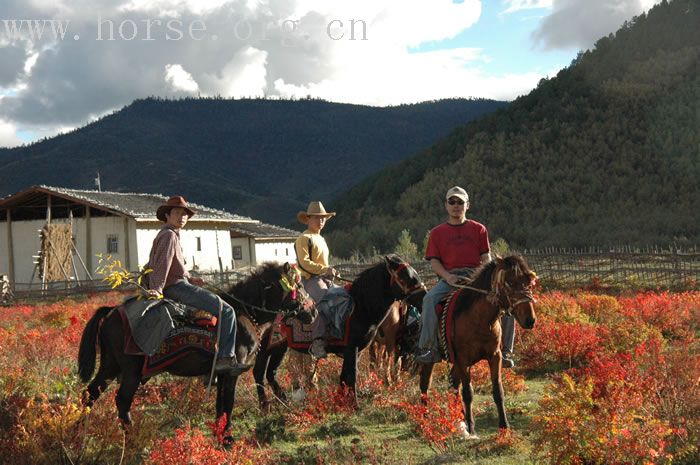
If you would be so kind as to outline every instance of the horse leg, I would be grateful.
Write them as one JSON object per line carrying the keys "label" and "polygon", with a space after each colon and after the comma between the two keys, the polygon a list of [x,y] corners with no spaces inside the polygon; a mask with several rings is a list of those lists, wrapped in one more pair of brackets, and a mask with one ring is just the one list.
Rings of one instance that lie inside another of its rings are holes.
{"label": "horse leg", "polygon": [[501,359],[500,350],[498,353],[489,360],[490,373],[491,377],[493,398],[497,408],[499,419],[499,428],[509,428],[509,424],[506,415],[504,404],[504,394],[501,377]]}
{"label": "horse leg", "polygon": [[92,407],[94,403],[106,389],[110,381],[117,377],[120,371],[119,367],[115,359],[104,350],[101,353],[100,367],[94,379],[90,382],[85,391],[84,405],[88,407]]}
{"label": "horse leg", "polygon": [[467,436],[475,436],[475,425],[472,407],[474,392],[471,380],[470,368],[461,363],[452,366],[451,376],[452,387],[459,393],[458,389],[460,384],[462,385],[461,396],[463,407],[464,422],[465,422]]}
{"label": "horse leg", "polygon": [[267,365],[266,376],[268,383],[272,388],[274,395],[282,401],[286,401],[286,396],[283,389],[279,384],[276,378],[277,372],[287,351],[287,345],[281,345],[281,346],[271,351],[270,350],[269,361]]}
{"label": "horse leg", "polygon": [[421,399],[423,404],[427,403],[428,390],[429,390],[431,384],[432,374],[434,363],[422,365],[420,373],[420,383]]}
{"label": "horse leg", "polygon": [[349,394],[354,407],[357,408],[358,404],[355,389],[356,389],[357,365],[357,357],[358,347],[353,344],[348,344],[344,351],[344,358],[340,378],[340,384],[341,388],[346,388],[349,390]]}
{"label": "horse leg", "polygon": [[225,415],[226,421],[223,428],[222,434],[224,434],[224,445],[228,445],[234,440],[228,433],[231,423],[231,416],[233,409],[235,397],[235,390],[238,377],[225,373],[218,375],[217,381],[217,400],[216,404],[217,408],[216,416],[218,422],[222,416]]}
{"label": "horse leg", "polygon": [[119,420],[126,426],[131,425],[130,409],[136,392],[141,381],[141,365],[132,362],[129,367],[123,367],[121,381],[116,397],[116,403]]}
{"label": "horse leg", "polygon": [[269,401],[266,395],[264,383],[264,376],[270,362],[270,352],[265,349],[261,349],[256,358],[255,365],[253,369],[253,374],[256,385],[256,389],[258,397],[260,409],[264,412],[269,411]]}

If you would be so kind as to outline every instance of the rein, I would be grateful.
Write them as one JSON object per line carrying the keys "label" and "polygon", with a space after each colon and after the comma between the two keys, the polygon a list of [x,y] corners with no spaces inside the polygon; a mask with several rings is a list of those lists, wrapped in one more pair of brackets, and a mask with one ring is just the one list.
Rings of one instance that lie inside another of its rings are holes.
{"label": "rein", "polygon": [[396,269],[392,269],[389,265],[388,259],[385,263],[386,269],[390,276],[390,286],[396,283],[403,293],[403,297],[398,300],[406,301],[411,296],[425,289],[425,285],[421,281],[413,287],[409,287],[400,276],[400,271],[411,266],[406,262],[401,263]]}
{"label": "rein", "polygon": [[244,307],[244,311],[249,314],[248,309],[251,309],[265,313],[280,315],[291,315],[295,313],[294,311],[280,310],[271,310],[264,307],[260,307],[246,302],[242,300],[214,285],[208,284],[208,288],[209,287],[217,292],[230,298]]}

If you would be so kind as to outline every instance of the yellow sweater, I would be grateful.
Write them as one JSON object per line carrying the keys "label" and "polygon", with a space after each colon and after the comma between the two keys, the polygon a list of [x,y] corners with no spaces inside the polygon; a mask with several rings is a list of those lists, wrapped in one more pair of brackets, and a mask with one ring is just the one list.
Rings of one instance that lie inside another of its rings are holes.
{"label": "yellow sweater", "polygon": [[[297,239],[295,243],[295,249],[297,257],[297,262],[301,270],[303,278],[307,279],[314,275],[322,275],[326,273],[329,268],[329,250],[325,240],[320,234],[314,234],[307,229]],[[311,250],[308,249],[311,245]]]}

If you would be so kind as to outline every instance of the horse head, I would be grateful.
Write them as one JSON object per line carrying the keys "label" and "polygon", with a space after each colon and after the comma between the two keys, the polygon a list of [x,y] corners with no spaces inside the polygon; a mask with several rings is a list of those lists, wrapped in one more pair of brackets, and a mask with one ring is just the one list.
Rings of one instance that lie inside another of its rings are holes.
{"label": "horse head", "polygon": [[390,277],[390,283],[392,290],[397,300],[405,301],[409,304],[420,308],[423,298],[428,291],[414,268],[410,264],[397,254],[391,254],[384,257],[385,264]]}
{"label": "horse head", "polygon": [[285,312],[288,318],[296,318],[305,324],[309,324],[315,319],[318,312],[315,303],[303,286],[301,274],[296,265],[291,265],[287,262],[283,266],[283,273],[280,282],[287,293],[284,299],[282,308]]}
{"label": "horse head", "polygon": [[525,260],[519,256],[513,255],[502,258],[496,257],[496,268],[492,278],[490,299],[497,303],[499,307],[505,309],[505,313],[513,316],[524,329],[533,329],[536,319],[534,307],[535,300],[532,293],[533,288],[536,283],[536,274],[528,266]]}

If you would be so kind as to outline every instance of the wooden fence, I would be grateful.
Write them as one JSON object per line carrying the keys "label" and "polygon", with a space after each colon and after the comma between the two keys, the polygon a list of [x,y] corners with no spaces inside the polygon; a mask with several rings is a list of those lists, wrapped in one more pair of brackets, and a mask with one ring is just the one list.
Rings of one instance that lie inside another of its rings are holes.
{"label": "wooden fence", "polygon": [[700,275],[700,254],[695,249],[686,251],[648,248],[640,249],[622,248],[604,251],[598,249],[564,250],[560,249],[524,250],[522,254],[537,273],[542,283],[551,288],[577,288],[589,286],[598,287],[646,289],[699,289]]}
{"label": "wooden fence", "polygon": [[[524,250],[520,252],[537,273],[544,287],[552,289],[573,289],[585,287],[648,289],[700,290],[700,254],[696,250],[682,251],[677,250],[620,248],[612,250],[588,249],[582,250],[550,248],[538,250]],[[16,300],[58,299],[70,296],[109,291],[111,286],[100,280],[88,281],[68,281],[51,283],[42,287],[41,283],[28,284],[11,283],[9,292],[2,293],[6,303]],[[206,281],[224,290],[249,275],[250,268],[231,271],[199,273]],[[341,263],[333,265],[345,279],[354,279],[360,272],[373,265],[367,263]],[[428,287],[437,282],[428,262],[422,260],[412,264]]]}

